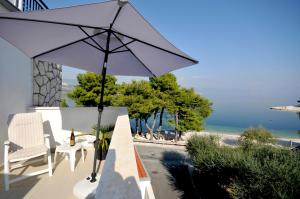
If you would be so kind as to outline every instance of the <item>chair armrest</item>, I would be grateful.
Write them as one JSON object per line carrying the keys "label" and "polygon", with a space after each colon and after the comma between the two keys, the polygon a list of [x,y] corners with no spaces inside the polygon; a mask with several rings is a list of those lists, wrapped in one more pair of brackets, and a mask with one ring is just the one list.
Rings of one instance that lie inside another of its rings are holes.
{"label": "chair armrest", "polygon": [[10,141],[6,140],[5,142],[4,140],[4,145],[9,145],[10,143]]}
{"label": "chair armrest", "polygon": [[50,134],[44,134],[44,138],[49,138],[50,136]]}

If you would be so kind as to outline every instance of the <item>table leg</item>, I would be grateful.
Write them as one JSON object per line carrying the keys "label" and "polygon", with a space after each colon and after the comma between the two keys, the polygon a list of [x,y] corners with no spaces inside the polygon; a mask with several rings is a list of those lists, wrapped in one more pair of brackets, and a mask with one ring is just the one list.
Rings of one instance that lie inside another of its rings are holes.
{"label": "table leg", "polygon": [[84,149],[85,148],[81,147],[82,159],[84,164],[85,159],[84,150]]}
{"label": "table leg", "polygon": [[70,159],[69,155],[70,157],[69,153],[64,153],[65,160],[69,160]]}
{"label": "table leg", "polygon": [[76,151],[75,150],[71,150],[69,154],[70,156],[70,163],[71,171],[74,172],[75,166],[75,159]]}

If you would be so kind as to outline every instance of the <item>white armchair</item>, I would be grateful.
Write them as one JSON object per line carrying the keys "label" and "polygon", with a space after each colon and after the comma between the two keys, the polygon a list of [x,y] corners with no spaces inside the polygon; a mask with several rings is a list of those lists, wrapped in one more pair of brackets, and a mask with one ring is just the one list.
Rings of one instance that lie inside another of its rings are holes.
{"label": "white armchair", "polygon": [[[48,172],[50,177],[52,174],[52,169],[50,147],[49,139],[49,135],[43,133],[43,124],[42,117],[41,113],[20,113],[18,114],[10,115],[8,122],[8,137],[9,141],[4,141],[4,185],[5,191],[9,191],[9,186],[10,184],[21,180],[31,176],[37,175]],[[26,161],[33,158],[39,157],[40,156],[44,156],[44,160],[48,162],[48,169],[43,170],[27,174],[17,178],[10,180],[9,178],[11,163],[21,162],[21,166],[25,166],[33,162]]]}

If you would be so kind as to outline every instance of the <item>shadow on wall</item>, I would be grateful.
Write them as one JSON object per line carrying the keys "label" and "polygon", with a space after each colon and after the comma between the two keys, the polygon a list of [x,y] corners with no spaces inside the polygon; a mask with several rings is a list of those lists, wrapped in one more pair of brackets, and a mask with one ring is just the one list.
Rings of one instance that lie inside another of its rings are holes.
{"label": "shadow on wall", "polygon": [[85,111],[88,110],[92,109],[90,108],[86,108],[82,107],[78,108],[80,107],[76,108],[60,108],[62,130],[66,130],[69,131],[73,128],[74,130],[79,132],[90,133],[94,124],[96,124],[97,118],[97,112],[95,107],[92,111]]}
{"label": "shadow on wall", "polygon": [[55,143],[55,145],[56,145],[60,144],[55,141],[53,133],[50,122],[49,121],[48,119],[47,121],[45,121],[43,122],[43,126],[44,134],[48,134],[50,135],[49,139],[50,143]]}
{"label": "shadow on wall", "polygon": [[[74,108],[60,108],[61,119],[62,129],[65,130],[70,130],[73,128],[77,131],[86,133],[90,133],[92,131],[92,127],[97,124],[98,114],[98,112],[97,107],[78,107]],[[108,107],[103,110],[104,111],[102,115],[101,125],[105,125],[106,126],[115,124],[119,112],[118,108]]]}
{"label": "shadow on wall", "polygon": [[[141,198],[140,187],[139,189],[138,183],[135,178],[134,176],[130,176],[124,179],[123,178],[121,174],[115,169],[117,169],[115,164],[116,160],[116,153],[114,149],[109,149],[102,172],[100,180],[99,185],[97,188],[96,194],[96,198],[104,199],[121,198],[137,198],[135,199]],[[92,198],[91,194],[86,198]],[[133,171],[128,171],[131,172]]]}

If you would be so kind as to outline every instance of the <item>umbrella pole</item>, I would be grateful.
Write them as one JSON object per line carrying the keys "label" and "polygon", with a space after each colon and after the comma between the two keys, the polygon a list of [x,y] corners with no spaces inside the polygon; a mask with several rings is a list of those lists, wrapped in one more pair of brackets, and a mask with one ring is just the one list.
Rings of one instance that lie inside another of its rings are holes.
{"label": "umbrella pole", "polygon": [[96,133],[95,148],[93,164],[93,170],[91,175],[91,179],[90,182],[95,182],[96,180],[96,166],[98,154],[100,149],[98,148],[99,146],[100,138],[99,140],[100,131],[100,127],[102,115],[104,107],[103,102],[104,89],[106,76],[106,62],[103,67],[102,73],[101,92],[100,98],[100,102],[98,106],[98,117]]}
{"label": "umbrella pole", "polygon": [[103,66],[102,73],[101,91],[100,96],[100,102],[98,106],[98,117],[96,135],[95,146],[95,150],[93,164],[93,169],[90,182],[96,182],[96,168],[97,158],[99,151],[98,146],[99,148],[99,144],[100,138],[99,140],[100,129],[101,119],[104,107],[103,99],[104,95],[105,83],[106,76],[107,64],[109,52],[109,46],[110,40],[111,30],[108,30],[107,40],[105,53]]}

